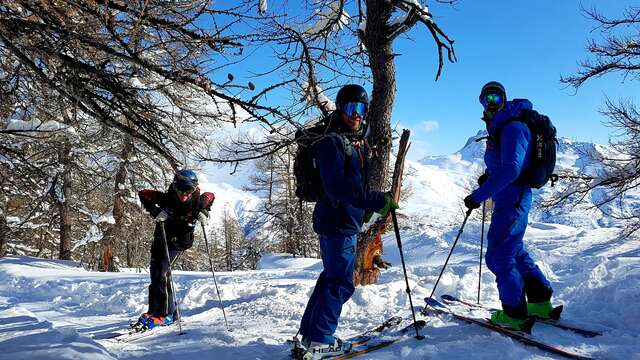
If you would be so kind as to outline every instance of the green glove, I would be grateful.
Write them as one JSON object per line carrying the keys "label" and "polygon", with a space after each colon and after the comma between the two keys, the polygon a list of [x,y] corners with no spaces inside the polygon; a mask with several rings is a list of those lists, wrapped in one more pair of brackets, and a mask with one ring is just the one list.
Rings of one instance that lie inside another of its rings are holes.
{"label": "green glove", "polygon": [[373,214],[373,212],[368,211],[364,213],[363,223],[365,224],[369,222],[370,221]]}
{"label": "green glove", "polygon": [[390,193],[385,193],[385,197],[386,201],[385,205],[380,209],[377,211],[382,217],[386,217],[391,209],[399,209],[399,205],[398,204]]}

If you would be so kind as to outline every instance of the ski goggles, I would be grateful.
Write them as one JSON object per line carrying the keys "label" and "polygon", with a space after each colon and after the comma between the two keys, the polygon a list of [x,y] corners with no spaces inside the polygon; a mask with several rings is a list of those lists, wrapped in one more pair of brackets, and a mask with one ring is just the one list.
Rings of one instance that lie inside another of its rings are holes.
{"label": "ski goggles", "polygon": [[367,106],[365,103],[359,102],[348,102],[343,105],[341,110],[345,115],[350,116],[355,113],[359,116],[363,118],[366,114],[367,110]]}
{"label": "ski goggles", "polygon": [[482,104],[485,108],[487,107],[491,104],[499,105],[503,105],[502,104],[504,100],[503,96],[500,94],[494,93],[490,93],[485,95],[481,98],[481,102]]}
{"label": "ski goggles", "polygon": [[179,182],[175,183],[174,184],[174,185],[177,191],[184,194],[190,194],[194,192],[195,192],[196,188],[195,186],[191,184],[187,184]]}

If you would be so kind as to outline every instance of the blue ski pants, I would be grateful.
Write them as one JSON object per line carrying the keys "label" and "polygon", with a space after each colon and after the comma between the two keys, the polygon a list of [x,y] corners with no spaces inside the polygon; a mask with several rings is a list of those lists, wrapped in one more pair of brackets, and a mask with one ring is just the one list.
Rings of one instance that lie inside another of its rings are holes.
{"label": "blue ski pants", "polygon": [[333,343],[335,331],[337,327],[343,304],[347,302],[352,295],[355,289],[353,281],[353,275],[355,262],[357,235],[321,235],[320,241],[321,256],[324,268],[319,277],[309,300],[301,321],[300,332],[305,339],[326,344]]}
{"label": "blue ski pants", "polygon": [[524,291],[531,302],[547,301],[552,292],[550,284],[528,253],[524,247],[523,239],[528,222],[528,214],[531,207],[532,199],[531,188],[523,186],[510,185],[494,197],[494,208],[487,237],[488,241],[487,251],[485,257],[487,266],[495,276],[501,302],[511,307],[516,307],[521,301]]}

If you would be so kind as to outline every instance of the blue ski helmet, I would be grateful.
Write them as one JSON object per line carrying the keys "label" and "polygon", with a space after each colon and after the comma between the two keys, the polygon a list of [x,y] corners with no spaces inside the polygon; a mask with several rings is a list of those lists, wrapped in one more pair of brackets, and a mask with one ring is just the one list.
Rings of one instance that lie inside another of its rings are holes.
{"label": "blue ski helmet", "polygon": [[175,174],[174,179],[172,185],[178,190],[182,192],[193,192],[198,185],[198,181],[197,176],[193,170],[184,169],[179,171]]}

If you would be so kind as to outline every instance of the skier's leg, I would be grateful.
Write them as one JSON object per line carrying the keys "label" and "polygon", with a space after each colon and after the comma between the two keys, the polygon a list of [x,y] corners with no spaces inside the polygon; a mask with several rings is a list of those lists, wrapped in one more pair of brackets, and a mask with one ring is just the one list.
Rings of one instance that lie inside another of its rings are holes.
{"label": "skier's leg", "polygon": [[162,314],[165,308],[166,288],[165,284],[166,282],[165,274],[168,263],[166,260],[166,256],[164,253],[164,246],[159,231],[157,231],[151,248],[150,271],[150,276],[151,282],[149,286],[149,306],[148,313],[151,315]]}
{"label": "skier's leg", "polygon": [[526,307],[522,303],[524,287],[523,280],[516,266],[516,256],[522,247],[522,237],[527,224],[527,213],[523,213],[517,210],[514,203],[497,203],[492,216],[492,220],[487,237],[488,241],[487,252],[485,257],[487,266],[495,275],[501,301],[505,310],[512,316],[520,318],[526,317]]}
{"label": "skier's leg", "polygon": [[319,276],[313,291],[307,303],[301,322],[300,328],[300,332],[303,340],[307,340],[307,335],[309,332],[309,324],[311,316],[315,308],[319,298],[319,294],[323,292],[326,286],[326,274],[324,269]]}
{"label": "skier's leg", "polygon": [[325,268],[325,286],[317,294],[317,299],[308,321],[308,331],[306,335],[310,341],[327,344],[334,342],[333,334],[335,333],[343,304],[350,298],[354,291],[353,276],[355,261],[356,235],[348,236],[329,236],[321,235],[320,240]]}
{"label": "skier's leg", "polygon": [[[175,311],[175,305],[174,301],[172,284],[176,285],[172,281],[172,275],[169,274],[169,268],[167,264],[165,275],[166,297],[164,316],[173,315]],[[169,246],[169,251],[170,261],[172,272],[175,261],[181,252]]]}

